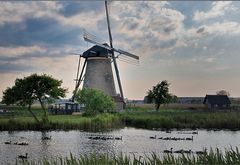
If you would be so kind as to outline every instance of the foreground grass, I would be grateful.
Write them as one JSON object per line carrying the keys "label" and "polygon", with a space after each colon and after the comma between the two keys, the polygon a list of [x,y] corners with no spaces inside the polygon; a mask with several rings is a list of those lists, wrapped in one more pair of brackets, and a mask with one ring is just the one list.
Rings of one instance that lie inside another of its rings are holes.
{"label": "foreground grass", "polygon": [[85,155],[80,155],[80,157],[76,157],[71,154],[70,153],[70,157],[62,157],[50,159],[44,158],[46,159],[36,161],[26,160],[17,160],[15,164],[37,165],[35,164],[42,165],[50,165],[54,164],[67,165],[106,165],[104,164],[113,165],[138,165],[142,164],[151,165],[174,164],[172,165],[201,164],[219,164],[223,165],[227,164],[240,164],[240,154],[238,148],[234,149],[227,150],[223,154],[218,148],[214,150],[211,149],[209,153],[205,153],[200,155],[182,154],[178,156],[171,154],[166,154],[161,157],[154,153],[149,156],[145,155],[145,157],[132,155],[134,156],[132,157],[121,154],[111,156],[107,154],[103,154],[99,155],[95,154]]}

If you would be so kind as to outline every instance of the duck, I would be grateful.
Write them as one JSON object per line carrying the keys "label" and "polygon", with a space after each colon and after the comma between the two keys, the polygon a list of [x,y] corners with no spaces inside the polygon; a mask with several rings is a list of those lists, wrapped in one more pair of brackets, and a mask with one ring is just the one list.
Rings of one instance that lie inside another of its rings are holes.
{"label": "duck", "polygon": [[207,149],[204,149],[204,151],[197,151],[194,153],[199,154],[205,154],[207,151]]}
{"label": "duck", "polygon": [[172,152],[173,148],[169,149],[171,150],[165,150],[162,152],[167,153],[172,153],[173,151]]}
{"label": "duck", "polygon": [[27,159],[28,157],[28,153],[25,153],[25,155],[19,155],[18,158],[23,159]]}
{"label": "duck", "polygon": [[115,140],[122,140],[122,136],[120,137],[116,137]]}
{"label": "duck", "polygon": [[51,140],[51,135],[50,137],[44,136],[46,137],[42,137],[42,140]]}
{"label": "duck", "polygon": [[191,138],[187,138],[184,140],[193,140],[193,136]]}
{"label": "duck", "polygon": [[5,144],[11,144],[11,141],[7,141],[5,142],[3,143]]}
{"label": "duck", "polygon": [[190,150],[183,150],[183,153],[186,153],[189,154],[193,152]]}
{"label": "duck", "polygon": [[97,136],[96,136],[91,139],[96,140],[98,140],[102,138],[98,136]]}
{"label": "duck", "polygon": [[28,145],[28,143],[26,142],[20,142],[22,143],[17,143],[17,145]]}
{"label": "duck", "polygon": [[156,139],[156,134],[155,136],[151,136],[150,139]]}
{"label": "duck", "polygon": [[164,138],[162,139],[164,140],[170,140],[170,137],[166,137]]}
{"label": "duck", "polygon": [[180,150],[174,151],[174,153],[183,153],[185,151],[182,149]]}
{"label": "duck", "polygon": [[198,131],[193,131],[192,134],[198,134]]}

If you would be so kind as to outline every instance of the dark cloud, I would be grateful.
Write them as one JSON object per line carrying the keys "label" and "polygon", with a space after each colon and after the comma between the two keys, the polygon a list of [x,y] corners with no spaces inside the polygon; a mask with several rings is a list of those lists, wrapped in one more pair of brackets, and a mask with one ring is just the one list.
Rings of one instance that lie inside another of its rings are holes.
{"label": "dark cloud", "polygon": [[160,41],[159,47],[162,48],[170,48],[176,45],[177,41],[177,39],[172,39],[172,40],[161,42]]}
{"label": "dark cloud", "polygon": [[29,65],[29,63],[23,64],[16,64],[9,62],[5,63],[1,63],[0,66],[0,73],[18,73],[30,71],[36,70],[38,68]]}
{"label": "dark cloud", "polygon": [[64,15],[65,17],[69,17],[75,15],[79,13],[85,12],[96,11],[102,10],[103,7],[104,9],[104,1],[96,1],[92,2],[84,1],[72,2],[73,1],[69,2],[60,2],[64,7],[60,10],[60,14]]}
{"label": "dark cloud", "polygon": [[164,27],[164,30],[163,28],[164,32],[168,34],[175,30],[177,27],[177,25],[173,23],[173,24],[168,25],[170,26]]}
{"label": "dark cloud", "polygon": [[133,30],[137,28],[139,24],[138,21],[132,18],[129,18],[123,22],[122,26],[128,29],[129,30]]}
{"label": "dark cloud", "polygon": [[[81,29],[74,27],[68,26],[64,26],[58,23],[56,20],[47,18],[41,18],[37,19],[28,19],[21,23],[6,23],[4,26],[0,27],[0,46],[6,46],[4,47],[15,46],[27,46],[36,44],[57,45],[63,45],[67,44],[76,45],[80,43],[80,39],[79,39],[78,35],[81,34]],[[19,28],[19,27],[23,27],[24,28]]]}
{"label": "dark cloud", "polygon": [[198,29],[197,32],[197,33],[201,33],[205,31],[205,29],[206,28],[202,27]]}

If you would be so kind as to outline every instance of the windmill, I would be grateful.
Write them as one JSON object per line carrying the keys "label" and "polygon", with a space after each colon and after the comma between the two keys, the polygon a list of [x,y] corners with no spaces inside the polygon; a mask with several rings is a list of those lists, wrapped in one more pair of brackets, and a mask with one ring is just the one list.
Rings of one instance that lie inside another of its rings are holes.
{"label": "windmill", "polygon": [[[82,54],[78,54],[79,56],[79,61],[77,75],[76,84],[73,99],[74,101],[75,94],[79,87],[83,80],[83,88],[96,88],[102,90],[109,95],[115,98],[115,100],[122,101],[124,104],[124,98],[121,81],[118,67],[116,59],[123,56],[126,57],[127,61],[138,62],[139,56],[133,54],[123,50],[113,47],[113,42],[110,25],[108,9],[108,3],[109,2],[105,1],[105,5],[107,21],[109,40],[110,46],[106,43],[103,44],[93,39],[91,35],[85,32],[83,36],[84,40],[91,43],[95,45],[86,51]],[[112,67],[111,63],[113,63],[115,72],[116,72],[116,76],[120,93],[120,97],[117,97],[114,80],[113,75]],[[80,62],[81,58],[85,59],[80,73],[79,74]],[[119,55],[115,55],[116,52]],[[85,70],[85,75],[84,73]]]}

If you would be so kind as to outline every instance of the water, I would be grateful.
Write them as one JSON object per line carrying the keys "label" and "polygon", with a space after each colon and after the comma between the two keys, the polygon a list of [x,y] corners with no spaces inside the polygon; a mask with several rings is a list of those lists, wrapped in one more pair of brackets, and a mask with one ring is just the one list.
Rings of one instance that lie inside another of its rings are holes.
{"label": "water", "polygon": [[[224,149],[228,149],[231,147],[239,147],[240,131],[213,131],[199,130],[197,134],[191,134],[193,131],[172,131],[170,134],[163,131],[157,131],[140,129],[130,128],[125,128],[123,129],[100,133],[94,133],[79,131],[51,131],[45,132],[33,131],[18,131],[10,132],[6,131],[0,132],[0,164],[14,164],[17,157],[26,153],[29,155],[29,159],[33,160],[37,160],[45,157],[49,158],[61,156],[65,157],[70,155],[70,151],[74,156],[78,156],[81,154],[89,154],[94,152],[99,153],[118,154],[121,152],[130,155],[133,153],[136,155],[150,154],[151,152],[155,152],[160,155],[163,153],[163,150],[173,148],[173,150],[178,150],[182,149],[187,150],[198,151],[204,148],[210,149],[210,147],[217,147],[224,151]],[[87,138],[91,136],[95,137],[100,135],[107,137],[122,137],[122,140],[96,140]],[[183,140],[179,141],[167,140],[169,141],[158,139],[159,137],[168,137],[191,138],[193,135],[193,141],[189,140],[190,141]],[[4,141],[21,142],[26,142],[30,145],[23,146],[11,144],[5,144]],[[52,140],[43,140],[41,139],[46,136],[52,136]],[[150,139],[150,136],[154,136],[157,135],[157,139]],[[189,134],[182,134],[187,133]]]}

